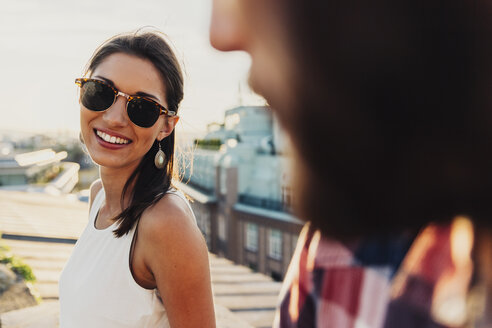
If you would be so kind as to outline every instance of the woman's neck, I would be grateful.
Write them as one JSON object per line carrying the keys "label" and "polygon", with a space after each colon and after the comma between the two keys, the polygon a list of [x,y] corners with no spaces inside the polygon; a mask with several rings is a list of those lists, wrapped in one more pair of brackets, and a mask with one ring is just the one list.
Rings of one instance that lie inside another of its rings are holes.
{"label": "woman's neck", "polygon": [[122,205],[121,199],[124,187],[133,170],[123,170],[111,169],[100,167],[100,175],[105,194],[105,204],[106,210],[111,216],[115,216],[122,212],[124,208],[128,207],[133,189],[133,182],[126,192]]}

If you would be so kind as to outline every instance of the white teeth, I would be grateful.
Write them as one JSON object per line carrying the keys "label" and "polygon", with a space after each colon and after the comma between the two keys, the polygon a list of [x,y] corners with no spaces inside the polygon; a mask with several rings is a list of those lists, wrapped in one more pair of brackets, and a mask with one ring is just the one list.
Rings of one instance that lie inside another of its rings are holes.
{"label": "white teeth", "polygon": [[129,142],[129,140],[113,136],[107,134],[98,130],[96,130],[96,134],[101,138],[107,142],[115,144],[128,144]]}

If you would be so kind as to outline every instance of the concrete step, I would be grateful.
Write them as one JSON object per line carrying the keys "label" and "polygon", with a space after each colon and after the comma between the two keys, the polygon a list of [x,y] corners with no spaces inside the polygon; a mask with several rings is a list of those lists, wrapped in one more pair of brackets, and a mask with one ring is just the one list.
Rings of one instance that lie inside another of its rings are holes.
{"label": "concrete step", "polygon": [[12,250],[12,253],[21,258],[25,260],[26,262],[31,259],[42,260],[50,262],[52,261],[55,262],[64,262],[68,260],[68,256],[64,253],[53,252],[49,253],[41,251],[35,251],[33,250],[32,252],[26,251],[22,251]]}
{"label": "concrete step", "polygon": [[215,296],[214,298],[216,302],[226,307],[232,311],[255,311],[270,310],[274,310],[278,301],[278,295],[266,295],[264,296],[250,295],[248,296]]}
{"label": "concrete step", "polygon": [[[61,272],[66,262],[65,260],[53,261],[47,261],[40,259],[31,258],[27,260],[24,261],[35,271],[42,270],[48,270],[59,271]],[[18,253],[13,253],[16,254]]]}
{"label": "concrete step", "polygon": [[218,255],[212,254],[211,255],[209,258],[210,263],[213,264],[214,267],[225,266],[229,266],[230,264],[234,264],[233,262],[227,259],[216,256]]}
{"label": "concrete step", "polygon": [[2,328],[55,328],[59,326],[59,302],[55,301],[44,301],[43,303],[37,306],[26,308],[5,313],[1,315]]}
{"label": "concrete step", "polygon": [[[8,312],[1,315],[2,328],[54,328],[59,327],[59,301],[46,301],[39,305],[19,310]],[[215,313],[217,325],[217,328],[254,328],[239,316],[231,312],[226,308],[217,304],[215,306]]]}
{"label": "concrete step", "polygon": [[269,281],[271,282],[241,283],[243,284],[217,283],[213,284],[213,291],[215,295],[239,295],[249,295],[253,294],[258,295],[279,295],[281,287],[281,283]]}
{"label": "concrete step", "polygon": [[16,240],[7,239],[2,242],[10,247],[12,253],[21,258],[31,267],[36,277],[36,282],[34,286],[43,300],[56,300],[59,298],[58,283],[59,277],[64,266],[70,255],[74,245],[61,243],[50,243],[34,241]]}
{"label": "concrete step", "polygon": [[228,274],[221,274],[215,273],[210,275],[213,283],[243,283],[266,282],[270,282],[272,279],[262,274],[256,273],[249,273],[232,275]]}
{"label": "concrete step", "polygon": [[229,264],[230,265],[224,266],[220,266],[214,267],[216,266],[211,266],[210,271],[211,269],[211,274],[250,274],[254,272],[250,269],[246,267],[240,266],[233,266]]}
{"label": "concrete step", "polygon": [[233,313],[223,306],[215,303],[215,313],[217,328],[251,328],[256,327],[251,325],[248,321],[243,319],[239,316],[237,314]]}
{"label": "concrete step", "polygon": [[232,311],[235,316],[247,322],[253,326],[257,328],[271,328],[275,317],[275,310],[264,310],[262,311]]}
{"label": "concrete step", "polygon": [[35,270],[33,269],[36,279],[36,285],[38,285],[44,283],[56,283],[58,282],[60,277],[61,271],[45,270]]}
{"label": "concrete step", "polygon": [[8,242],[11,247],[13,247],[21,249],[41,249],[50,251],[53,250],[66,250],[68,253],[72,249],[74,245],[73,244],[69,244],[54,242],[28,242],[27,244],[26,240],[22,240],[8,239]]}
{"label": "concrete step", "polygon": [[58,282],[44,282],[42,283],[36,283],[35,286],[36,290],[38,291],[40,295],[43,300],[55,300],[59,299],[59,295]]}

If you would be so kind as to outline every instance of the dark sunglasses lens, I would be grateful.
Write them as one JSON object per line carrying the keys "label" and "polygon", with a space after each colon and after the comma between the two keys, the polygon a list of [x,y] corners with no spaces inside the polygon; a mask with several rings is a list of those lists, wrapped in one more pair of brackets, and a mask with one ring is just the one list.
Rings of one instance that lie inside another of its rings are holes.
{"label": "dark sunglasses lens", "polygon": [[101,83],[90,81],[88,81],[82,84],[81,91],[81,102],[83,106],[90,110],[95,111],[102,111],[107,109],[113,104],[115,96],[114,91],[110,87],[105,85]]}
{"label": "dark sunglasses lens", "polygon": [[127,108],[129,117],[132,122],[137,125],[141,127],[149,127],[153,126],[158,119],[160,111],[157,105],[150,101],[140,98],[133,98],[128,104]]}

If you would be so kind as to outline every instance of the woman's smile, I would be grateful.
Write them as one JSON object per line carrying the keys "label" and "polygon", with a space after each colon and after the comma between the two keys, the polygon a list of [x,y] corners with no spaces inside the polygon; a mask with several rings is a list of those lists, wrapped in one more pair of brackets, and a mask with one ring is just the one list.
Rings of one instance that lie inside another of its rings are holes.
{"label": "woman's smile", "polygon": [[99,129],[94,128],[94,132],[96,136],[96,139],[100,145],[106,148],[113,149],[120,149],[125,147],[132,143],[132,140],[123,136],[120,134],[111,131]]}

